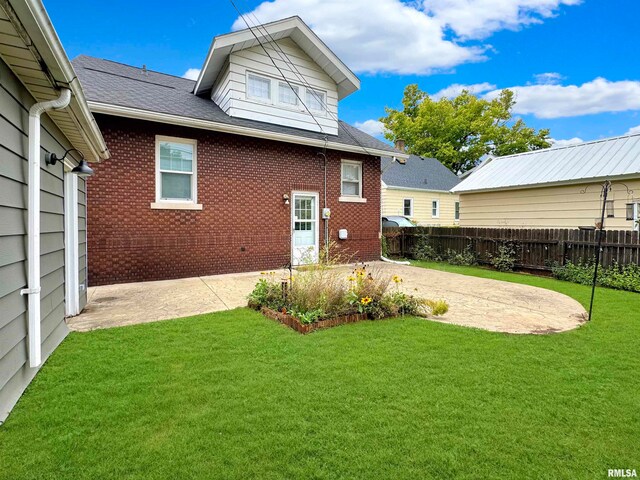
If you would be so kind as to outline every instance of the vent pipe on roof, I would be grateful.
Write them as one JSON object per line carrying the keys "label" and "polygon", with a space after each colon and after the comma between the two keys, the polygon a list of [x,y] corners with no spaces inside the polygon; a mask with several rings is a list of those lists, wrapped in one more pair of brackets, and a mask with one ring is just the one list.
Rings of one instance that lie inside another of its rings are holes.
{"label": "vent pipe on roof", "polygon": [[28,328],[29,362],[31,368],[39,367],[41,363],[41,324],[40,311],[41,293],[40,270],[40,207],[41,147],[40,143],[41,133],[41,127],[40,116],[47,111],[63,109],[69,105],[71,98],[71,90],[62,87],[59,98],[48,101],[33,104],[29,111],[28,152],[28,288],[21,290],[21,295],[28,295]]}

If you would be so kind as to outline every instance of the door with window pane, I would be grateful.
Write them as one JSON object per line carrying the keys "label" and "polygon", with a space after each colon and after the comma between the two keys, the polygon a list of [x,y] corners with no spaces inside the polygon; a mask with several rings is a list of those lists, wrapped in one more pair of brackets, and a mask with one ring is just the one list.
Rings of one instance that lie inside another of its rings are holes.
{"label": "door with window pane", "polygon": [[292,261],[293,265],[300,265],[314,263],[318,261],[319,246],[318,243],[319,238],[318,231],[318,193],[294,193],[292,205]]}

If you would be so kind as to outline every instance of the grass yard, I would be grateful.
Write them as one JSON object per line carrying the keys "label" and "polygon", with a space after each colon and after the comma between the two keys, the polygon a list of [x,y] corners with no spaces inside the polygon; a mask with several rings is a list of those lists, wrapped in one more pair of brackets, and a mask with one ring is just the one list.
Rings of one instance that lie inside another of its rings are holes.
{"label": "grass yard", "polygon": [[[125,478],[146,479],[229,478],[244,479],[304,479],[540,478],[556,479],[607,478],[607,468],[640,468],[640,294],[598,289],[593,323],[571,332],[546,336],[516,336],[476,330],[412,318],[357,323],[302,336],[247,309],[164,322],[70,335],[49,360],[0,430],[0,478],[13,480],[43,478],[94,479]],[[551,279],[430,263],[432,268],[541,286],[569,294],[587,306],[590,288]]]}

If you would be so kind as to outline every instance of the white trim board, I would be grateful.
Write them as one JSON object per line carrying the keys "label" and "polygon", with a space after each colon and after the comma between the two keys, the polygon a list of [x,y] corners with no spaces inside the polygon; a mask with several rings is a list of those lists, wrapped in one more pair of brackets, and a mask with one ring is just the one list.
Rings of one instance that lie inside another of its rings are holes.
{"label": "white trim board", "polygon": [[[89,105],[93,113],[98,113],[135,119],[146,120],[161,123],[184,126],[198,129],[216,131],[296,144],[317,147],[321,148],[325,146],[325,140],[316,139],[246,127],[199,119],[121,106],[90,101]],[[365,152],[363,147],[328,141],[326,145],[328,149],[346,152],[385,157],[394,156],[400,159],[408,159],[409,155],[397,152],[393,152],[367,147]]]}

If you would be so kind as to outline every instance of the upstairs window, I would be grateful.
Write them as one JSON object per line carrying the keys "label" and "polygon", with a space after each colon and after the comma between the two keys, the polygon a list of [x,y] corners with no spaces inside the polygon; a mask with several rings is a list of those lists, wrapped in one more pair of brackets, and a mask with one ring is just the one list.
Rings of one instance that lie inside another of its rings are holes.
{"label": "upstairs window", "polygon": [[157,169],[156,202],[183,202],[196,203],[196,140],[157,136],[156,141],[156,165]]}
{"label": "upstairs window", "polygon": [[278,99],[279,103],[285,106],[293,107],[297,107],[299,103],[298,99],[299,93],[299,87],[295,86],[292,87],[288,84],[284,82],[279,82]]}
{"label": "upstairs window", "polygon": [[413,199],[411,198],[405,198],[403,201],[403,215],[409,217],[413,216]]}
{"label": "upstairs window", "polygon": [[253,74],[249,74],[248,76],[247,93],[248,97],[259,100],[269,102],[271,101],[271,80],[267,78],[261,77]]}
{"label": "upstairs window", "polygon": [[306,91],[306,104],[309,110],[317,112],[325,112],[326,96],[324,92],[307,88]]}
{"label": "upstairs window", "polygon": [[361,162],[344,160],[343,159],[341,169],[341,196],[358,197],[362,197],[362,166]]}

